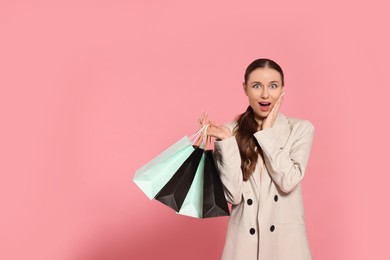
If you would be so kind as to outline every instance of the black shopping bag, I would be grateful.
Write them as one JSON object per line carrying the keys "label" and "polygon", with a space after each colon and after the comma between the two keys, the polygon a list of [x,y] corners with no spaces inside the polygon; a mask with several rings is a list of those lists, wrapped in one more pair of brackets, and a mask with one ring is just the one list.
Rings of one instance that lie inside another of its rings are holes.
{"label": "black shopping bag", "polygon": [[195,149],[192,153],[184,162],[171,178],[165,185],[157,194],[154,198],[157,200],[178,212],[180,209],[185,199],[193,181],[199,165],[200,161],[205,150],[199,147],[200,146],[195,146]]}
{"label": "black shopping bag", "polygon": [[207,150],[205,158],[204,179],[203,207],[203,218],[208,218],[222,216],[230,216],[228,205],[224,193],[222,183],[219,177],[218,171],[215,165],[213,157],[212,150]]}

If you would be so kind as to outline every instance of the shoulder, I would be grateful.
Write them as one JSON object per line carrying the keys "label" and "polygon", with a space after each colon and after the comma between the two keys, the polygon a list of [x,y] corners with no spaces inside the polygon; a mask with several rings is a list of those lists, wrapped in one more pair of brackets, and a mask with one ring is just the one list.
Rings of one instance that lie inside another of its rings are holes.
{"label": "shoulder", "polygon": [[282,115],[286,120],[292,129],[298,129],[304,132],[314,132],[315,128],[313,124],[310,120],[294,117],[283,115]]}
{"label": "shoulder", "polygon": [[314,126],[312,122],[306,119],[299,118],[287,116],[285,116],[289,123],[294,126],[301,126],[305,127],[314,128]]}

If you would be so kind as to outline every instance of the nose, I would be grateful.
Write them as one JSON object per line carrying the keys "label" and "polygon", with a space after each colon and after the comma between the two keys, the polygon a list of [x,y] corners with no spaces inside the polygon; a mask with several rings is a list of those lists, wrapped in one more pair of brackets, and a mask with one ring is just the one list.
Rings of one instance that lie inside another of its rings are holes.
{"label": "nose", "polygon": [[261,98],[266,99],[269,97],[268,88],[262,88],[261,94]]}

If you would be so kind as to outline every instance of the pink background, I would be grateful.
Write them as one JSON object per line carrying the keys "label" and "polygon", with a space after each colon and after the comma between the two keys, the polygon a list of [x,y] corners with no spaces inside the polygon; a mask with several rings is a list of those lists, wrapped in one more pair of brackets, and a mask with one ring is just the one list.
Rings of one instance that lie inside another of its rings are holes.
{"label": "pink background", "polygon": [[132,181],[135,171],[181,137],[191,134],[197,129],[197,118],[202,110],[206,110],[212,119],[222,123],[230,121],[248,105],[241,87],[245,68],[253,60],[260,57],[269,57],[280,63],[286,73],[286,94],[282,112],[290,116],[310,119],[317,129],[306,176],[303,183],[307,230],[314,259],[388,259],[389,210],[388,191],[390,179],[387,165],[389,144],[388,67],[390,41],[388,35],[389,20],[387,1],[311,1],[307,0],[289,1],[121,1],[117,0],[83,1],[10,1],[0,2],[0,161],[0,259],[61,260],[186,259],[219,259],[224,242],[228,218],[201,220],[178,215],[158,202],[149,200]]}

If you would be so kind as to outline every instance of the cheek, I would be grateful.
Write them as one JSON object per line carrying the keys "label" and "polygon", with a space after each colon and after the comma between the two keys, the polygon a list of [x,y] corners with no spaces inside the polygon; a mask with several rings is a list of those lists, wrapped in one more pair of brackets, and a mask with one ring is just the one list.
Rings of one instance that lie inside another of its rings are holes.
{"label": "cheek", "polygon": [[256,99],[255,96],[252,91],[249,91],[245,94],[247,94],[247,97],[250,104],[253,104],[251,103],[255,102]]}
{"label": "cheek", "polygon": [[247,95],[250,100],[253,99],[257,99],[258,95],[258,94],[254,89],[250,89],[249,91],[248,89]]}
{"label": "cheek", "polygon": [[255,96],[249,96],[248,94],[248,97],[249,101],[251,104],[258,103],[258,98]]}
{"label": "cheek", "polygon": [[282,89],[281,88],[277,88],[279,89],[275,89],[272,93],[272,96],[275,101],[279,98],[282,93]]}

